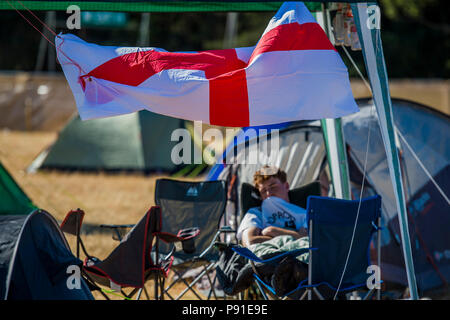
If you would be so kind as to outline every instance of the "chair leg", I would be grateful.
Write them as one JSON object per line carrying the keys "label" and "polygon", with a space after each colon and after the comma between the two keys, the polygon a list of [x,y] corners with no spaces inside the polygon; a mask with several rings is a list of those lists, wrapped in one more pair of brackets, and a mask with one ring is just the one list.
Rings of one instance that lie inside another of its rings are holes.
{"label": "chair leg", "polygon": [[[377,223],[378,227],[377,234],[377,260],[378,266],[380,269],[381,272],[381,231],[380,227],[381,223],[381,217],[379,217]],[[377,289],[377,300],[381,300],[381,284],[377,284],[379,285],[379,289]],[[380,279],[378,280],[381,280],[381,276],[380,274]]]}
{"label": "chair leg", "polygon": [[208,271],[207,271],[205,266],[203,266],[204,270],[204,274],[205,274],[208,280],[210,287],[210,291],[208,295],[207,300],[209,300],[211,296],[211,294],[212,292],[216,300],[218,300],[214,287],[215,283],[216,276],[213,283],[213,280],[212,282],[210,276]]}
{"label": "chair leg", "polygon": [[159,282],[159,273],[157,272],[155,272],[154,277],[154,296],[156,300],[159,295],[158,296]]}
{"label": "chair leg", "polygon": [[[175,300],[174,299],[169,293],[169,291],[178,281],[175,280],[170,283],[168,287],[164,288],[164,289],[161,294],[161,296],[164,296],[165,293],[171,300]],[[178,273],[173,270],[172,271],[178,275]]]}
{"label": "chair leg", "polygon": [[324,298],[320,293],[316,287],[313,287],[313,291],[317,296],[320,300],[325,300]]}
{"label": "chair leg", "polygon": [[79,221],[79,217],[80,216],[76,215],[76,256],[79,260],[80,239],[80,232]]}
{"label": "chair leg", "polygon": [[165,278],[162,274],[160,282],[160,289],[161,295],[159,296],[159,300],[164,300],[164,288]]}
{"label": "chair leg", "polygon": [[142,289],[141,287],[138,291],[136,298],[136,300],[140,300],[141,295],[144,287]]}
{"label": "chair leg", "polygon": [[301,295],[300,300],[305,300],[303,299],[307,296],[310,289],[306,289],[302,296]]}
{"label": "chair leg", "polygon": [[269,300],[268,296],[267,295],[261,285],[257,280],[255,280],[258,288],[262,295],[264,300]]}
{"label": "chair leg", "polygon": [[[216,299],[218,299],[215,293],[215,285],[217,280],[217,274],[215,274],[214,279],[212,282],[211,287],[212,288],[214,288],[213,291],[214,289],[214,294]],[[208,297],[208,301],[210,299],[212,290],[210,290]],[[226,294],[224,294],[223,299],[226,300]]]}
{"label": "chair leg", "polygon": [[[196,292],[192,287],[202,278],[206,271],[206,274],[214,265],[214,263],[212,263],[207,266],[204,271],[197,276],[189,285],[188,283],[188,287],[181,293],[179,295],[175,300],[179,300],[188,290],[190,290],[201,300],[203,300]],[[183,278],[182,281],[183,279],[186,284],[186,282]]]}
{"label": "chair leg", "polygon": [[102,290],[91,278],[86,272],[83,272],[83,275],[84,277],[91,285],[92,286],[98,290],[106,300],[110,300],[110,299]]}
{"label": "chair leg", "polygon": [[131,299],[137,292],[138,294],[138,295],[136,299],[137,300],[141,299],[140,298],[140,296],[142,292],[142,288],[135,288],[128,294],[126,294],[122,289],[121,292],[125,297]]}
{"label": "chair leg", "polygon": [[143,290],[146,296],[147,300],[151,300],[150,296],[145,286],[144,285]]}
{"label": "chair leg", "polygon": [[[215,266],[215,263],[210,263],[207,267],[203,266],[204,270],[190,283],[183,278],[183,275],[190,269],[186,267],[186,271],[182,272],[178,272],[177,270],[173,269],[172,270],[179,278],[171,282],[169,286],[162,290],[161,295],[166,294],[170,299],[174,300],[178,300],[185,295],[187,291],[191,291],[200,301],[204,299],[197,293],[193,287],[206,273],[212,289],[213,291],[213,288],[211,279],[208,274],[211,269]],[[169,294],[169,290],[177,283],[181,281],[186,285],[186,289],[181,292],[178,296],[174,298]],[[213,293],[217,300],[216,292]],[[210,295],[208,298],[209,299]]]}
{"label": "chair leg", "polygon": [[367,300],[371,297],[375,290],[376,289],[370,289],[368,293],[366,294],[362,300]]}
{"label": "chair leg", "polygon": [[238,299],[241,300],[247,300],[249,296],[248,290],[250,289],[247,289],[243,291],[238,293]]}
{"label": "chair leg", "polygon": [[[192,289],[192,285],[188,283],[184,278],[183,280],[183,276],[187,271],[186,269],[186,271],[182,273],[175,270],[171,270],[178,276],[178,279],[173,281],[168,287],[164,289],[163,294],[167,294],[171,300],[179,300],[187,291],[191,290],[194,294],[199,300],[203,300],[202,299],[194,289]],[[168,291],[177,283],[180,281],[183,281],[187,288],[175,298],[174,298],[170,295]]]}

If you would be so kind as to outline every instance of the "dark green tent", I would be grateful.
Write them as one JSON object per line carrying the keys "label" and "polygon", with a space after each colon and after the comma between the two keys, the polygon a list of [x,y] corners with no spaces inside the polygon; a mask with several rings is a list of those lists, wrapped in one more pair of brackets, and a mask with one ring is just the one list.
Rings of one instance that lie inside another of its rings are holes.
{"label": "dark green tent", "polygon": [[[60,133],[56,142],[49,148],[40,154],[30,166],[28,171],[32,172],[38,169],[52,169],[86,171],[136,171],[148,173],[153,172],[167,172],[171,173],[180,170],[182,166],[174,163],[171,158],[172,150],[181,140],[171,141],[171,136],[175,129],[186,129],[192,122],[144,111],[135,113],[116,117],[82,121],[78,116],[73,118]],[[195,148],[191,139],[191,147]]]}
{"label": "dark green tent", "polygon": [[27,214],[31,212],[35,207],[29,198],[14,180],[3,165],[0,162],[0,215],[16,215]]}

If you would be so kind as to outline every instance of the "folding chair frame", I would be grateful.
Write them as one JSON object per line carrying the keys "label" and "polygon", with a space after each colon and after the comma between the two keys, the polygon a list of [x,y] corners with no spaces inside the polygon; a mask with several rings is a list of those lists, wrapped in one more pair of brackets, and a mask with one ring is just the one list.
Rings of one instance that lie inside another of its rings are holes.
{"label": "folding chair frame", "polygon": [[[313,293],[321,300],[326,300],[314,284],[313,286],[312,279],[313,274],[312,267],[312,250],[309,251],[308,272],[308,287],[305,288],[305,292],[303,294],[300,298],[300,300],[304,300],[307,295],[308,299],[312,301]],[[377,261],[379,267],[381,263],[381,226],[380,228],[381,220],[381,216],[377,220],[376,230],[377,228]],[[361,300],[368,300],[373,294],[375,290],[377,291],[377,299],[380,300],[381,296],[381,285],[378,290],[374,288],[369,290],[367,294]],[[313,221],[310,219],[309,226],[309,233],[310,245],[312,246],[313,225]],[[357,291],[356,289],[350,291]]]}
{"label": "folding chair frame", "polygon": [[[184,274],[188,272],[190,268],[182,267],[186,270],[183,272],[179,272],[176,267],[172,267],[172,271],[179,277],[170,283],[170,285],[163,290],[162,295],[167,295],[170,299],[174,300],[178,300],[182,298],[190,290],[199,300],[203,300],[193,287],[201,280],[204,275],[206,275],[211,289],[208,295],[207,300],[211,299],[211,293],[217,301],[217,297],[218,298],[214,289],[214,285],[217,278],[217,276],[214,277],[214,281],[210,279],[209,272],[219,263],[215,261],[208,264],[204,264],[200,267],[203,267],[203,271],[199,274],[196,277],[192,282],[188,283],[183,277]],[[199,255],[190,261],[190,265],[193,266],[205,256],[214,246],[217,242],[217,240],[221,234],[226,233],[235,233],[236,231],[232,229],[228,226],[224,226],[217,231],[214,237],[208,247]],[[183,282],[187,287],[175,298],[169,294],[169,290],[179,281],[183,281]]]}
{"label": "folding chair frame", "polygon": [[[312,251],[316,249],[312,243],[313,235],[313,221],[311,218],[309,221],[309,233],[308,233],[310,241],[308,268],[308,282],[307,286],[303,286],[300,284],[296,290],[304,289],[305,291],[300,298],[301,301],[308,297],[308,300],[312,300],[314,294],[319,300],[325,300],[324,296],[320,292],[316,285],[312,283],[313,273],[313,258]],[[253,259],[248,257],[251,264],[254,274],[256,284],[263,297],[264,300],[269,300],[269,295],[272,297],[277,298],[271,290],[269,286],[260,279],[256,268]],[[379,216],[376,221],[376,225],[372,222],[373,227],[375,227],[377,234],[377,262],[379,267],[381,263],[381,216]],[[362,300],[367,300],[372,297],[376,289],[377,290],[377,299],[380,300],[381,294],[381,285],[377,289],[374,288],[369,290]],[[357,291],[357,288],[345,288],[339,291],[348,293]],[[269,288],[269,293],[266,293],[264,287]],[[287,294],[284,298],[285,298],[293,292]]]}
{"label": "folding chair frame", "polygon": [[[219,220],[217,221],[218,229],[212,239],[208,244],[208,247],[203,250],[203,252],[192,257],[187,260],[179,266],[173,264],[171,269],[176,275],[178,279],[174,279],[164,290],[162,294],[173,300],[179,300],[189,291],[193,293],[199,300],[203,300],[199,293],[195,290],[194,286],[206,275],[207,278],[210,285],[210,291],[207,297],[208,301],[213,295],[216,299],[218,298],[214,288],[214,285],[216,281],[216,275],[212,281],[209,273],[214,269],[218,261],[208,261],[204,259],[206,255],[213,247],[220,235],[224,233],[235,233],[236,231],[227,226],[219,228],[219,223],[225,212],[226,194],[226,184],[223,190],[221,189],[224,193],[224,202],[222,212],[221,210]],[[185,279],[183,277],[188,271],[195,267],[202,267],[203,269],[190,283]],[[183,282],[187,287],[174,298],[169,292],[175,284],[179,283]],[[203,182],[182,181],[169,179],[160,179],[162,183],[168,180],[183,184],[212,183],[216,183],[215,181]],[[161,205],[157,196],[159,188],[158,179],[155,192],[155,203]],[[221,183],[225,183],[223,180]],[[161,206],[163,210],[165,209]]]}
{"label": "folding chair frame", "polygon": [[[76,236],[76,255],[78,259],[80,255],[80,247],[88,260],[97,259],[90,255],[87,251],[81,238],[81,228],[83,219],[85,214],[84,211],[78,208],[78,209],[70,211],[60,226],[62,231]],[[133,288],[129,294],[125,293],[121,287],[120,292],[123,295],[124,299],[131,299],[136,295],[138,301],[141,295],[143,291],[148,299],[151,299],[145,287],[145,283],[149,280],[152,275],[154,276],[154,295],[155,299],[163,299],[163,296],[158,293],[164,289],[164,276],[162,276],[160,270],[155,272],[148,272],[144,279],[144,285],[139,288]],[[91,290],[98,290],[106,300],[110,300],[103,290],[93,279],[83,266],[81,269],[81,273],[90,286]],[[135,226],[130,224],[128,225],[100,225],[104,228],[110,228],[114,230],[120,242],[123,238],[116,228],[131,228]],[[66,227],[67,220],[70,219],[72,214],[75,214],[75,230]],[[155,252],[158,253],[159,237],[155,235]],[[155,265],[159,266],[159,254],[155,254]],[[170,258],[169,256],[165,258]]]}

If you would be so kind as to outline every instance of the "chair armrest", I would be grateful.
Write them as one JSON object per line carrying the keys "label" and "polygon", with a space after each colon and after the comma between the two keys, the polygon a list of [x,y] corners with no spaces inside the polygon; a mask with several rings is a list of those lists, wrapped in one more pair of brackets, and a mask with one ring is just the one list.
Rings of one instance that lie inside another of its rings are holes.
{"label": "chair armrest", "polygon": [[176,251],[176,248],[174,244],[171,250],[166,256],[161,259],[164,261],[168,261],[173,255]]}
{"label": "chair armrest", "polygon": [[194,227],[192,228],[180,229],[177,235],[171,233],[165,232],[157,232],[153,233],[154,235],[158,237],[162,240],[167,243],[182,242],[197,237],[200,232],[200,228]]}
{"label": "chair armrest", "polygon": [[201,230],[197,227],[193,227],[179,230],[178,234],[176,235],[170,233],[162,232],[155,232],[154,235],[155,235],[167,243],[181,242],[183,251],[188,254],[195,253],[195,243],[194,238],[198,236]]}
{"label": "chair armrest", "polygon": [[177,235],[181,240],[182,241],[184,241],[192,239],[198,236],[200,232],[200,229],[197,227],[191,227],[193,228],[180,229]]}
{"label": "chair armrest", "polygon": [[308,252],[311,250],[315,250],[318,248],[305,248],[282,252],[281,253],[266,259],[262,259],[255,255],[252,251],[245,247],[237,246],[233,246],[231,249],[238,254],[254,262],[265,263],[272,262],[280,259],[286,256],[290,255],[294,257],[295,257]]}
{"label": "chair armrest", "polygon": [[79,208],[75,210],[70,210],[66,215],[60,226],[60,229],[65,233],[71,234],[77,236],[80,234],[85,212]]}
{"label": "chair armrest", "polygon": [[224,233],[236,233],[236,230],[233,229],[229,226],[224,226],[220,228],[219,231],[219,232]]}
{"label": "chair armrest", "polygon": [[101,224],[100,227],[103,228],[112,228],[110,229],[119,228],[131,228],[135,226],[135,224],[131,224],[117,225]]}
{"label": "chair armrest", "polygon": [[226,249],[238,245],[236,244],[225,242],[215,241],[214,243],[214,247],[220,251],[224,251]]}
{"label": "chair armrest", "polygon": [[154,232],[153,235],[158,237],[160,239],[167,243],[171,243],[178,242],[181,240],[177,237],[177,235],[171,233],[163,232]]}

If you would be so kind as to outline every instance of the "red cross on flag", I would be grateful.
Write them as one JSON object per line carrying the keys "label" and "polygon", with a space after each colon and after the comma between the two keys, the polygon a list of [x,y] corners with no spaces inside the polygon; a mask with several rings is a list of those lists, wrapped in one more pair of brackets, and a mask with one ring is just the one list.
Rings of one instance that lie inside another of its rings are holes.
{"label": "red cross on flag", "polygon": [[256,46],[242,48],[181,53],[155,48],[121,47],[104,46],[88,43],[71,34],[57,35],[56,42],[58,58],[75,98],[79,113],[83,120],[120,115],[144,109],[169,116],[191,120],[197,120],[214,125],[240,127],[272,124],[290,121],[341,117],[358,111],[351,89],[346,67],[335,49],[303,3],[288,2],[283,4],[271,20]]}

